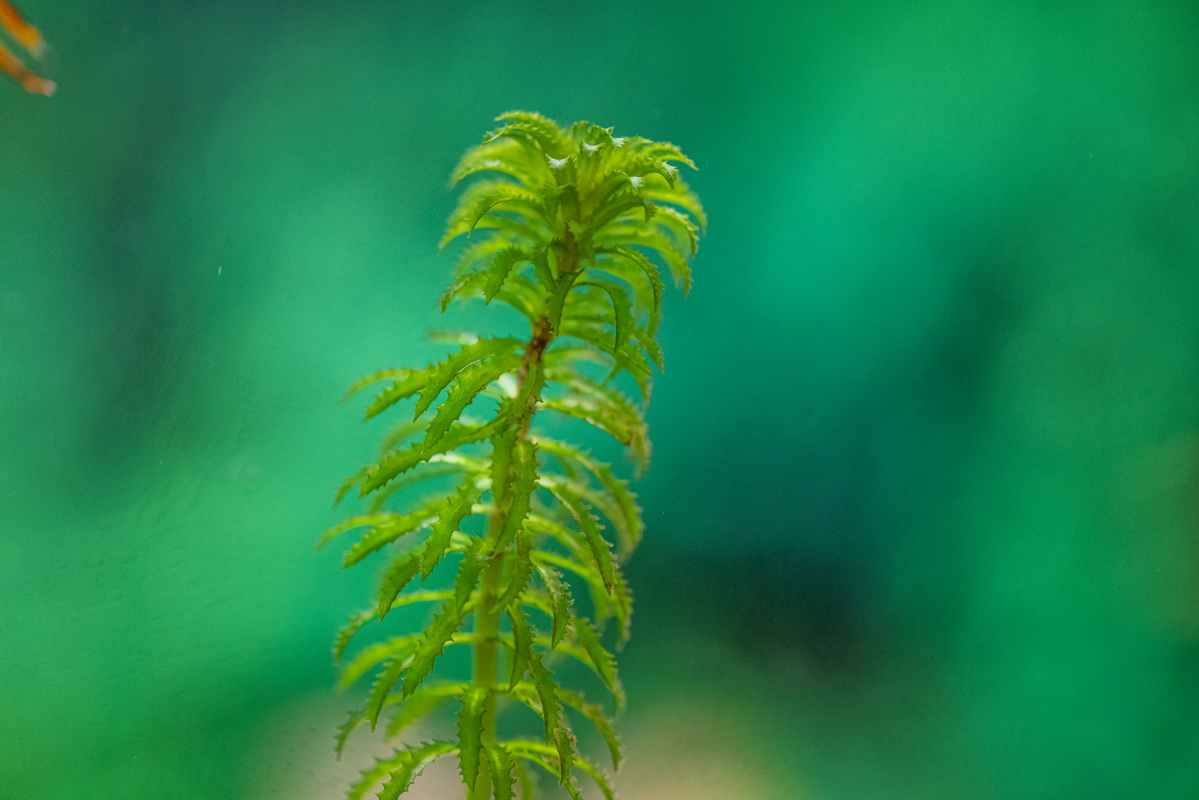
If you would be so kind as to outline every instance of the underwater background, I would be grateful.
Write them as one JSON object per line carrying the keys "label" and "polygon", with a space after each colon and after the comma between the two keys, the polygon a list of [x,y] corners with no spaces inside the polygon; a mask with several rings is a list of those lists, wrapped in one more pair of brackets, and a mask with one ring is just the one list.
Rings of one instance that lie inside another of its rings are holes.
{"label": "underwater background", "polygon": [[[358,692],[337,695],[329,649],[335,629],[367,599],[372,569],[341,571],[338,548],[315,552],[318,535],[346,513],[331,506],[334,489],[374,452],[383,430],[339,398],[358,376],[383,367],[425,364],[445,349],[425,338],[454,260],[435,251],[452,200],[448,172],[502,111],[524,109],[677,143],[701,168],[688,178],[710,213],[690,296],[668,295],[662,337],[668,362],[649,411],[655,461],[638,486],[648,534],[627,572],[637,598],[633,639],[620,660],[630,706],[620,725],[630,754],[616,781],[624,800],[882,800],[1199,797],[1199,7],[1191,2],[661,2],[541,0],[112,2],[25,0],[22,9],[56,50],[58,93],[51,100],[0,84],[0,799],[335,800],[378,742],[360,730],[354,754],[335,762],[332,736]],[[412,796],[454,798],[452,765]]]}

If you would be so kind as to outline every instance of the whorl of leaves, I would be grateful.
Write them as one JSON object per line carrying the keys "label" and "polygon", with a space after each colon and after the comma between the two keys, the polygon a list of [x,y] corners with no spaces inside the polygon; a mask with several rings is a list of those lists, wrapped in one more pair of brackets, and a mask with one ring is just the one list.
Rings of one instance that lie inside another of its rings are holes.
{"label": "whorl of leaves", "polygon": [[[337,499],[356,489],[367,509],[326,532],[320,544],[357,530],[344,562],[347,567],[382,552],[380,587],[368,608],[352,616],[335,638],[338,661],[360,634],[383,630],[343,666],[343,686],[374,675],[364,706],[351,714],[337,736],[338,749],[363,720],[396,735],[424,718],[445,737],[430,744],[406,745],[374,764],[350,792],[354,798],[381,784],[380,797],[400,797],[425,764],[456,752],[467,798],[531,797],[530,771],[548,771],[570,797],[581,797],[576,778],[585,774],[610,799],[606,775],[578,750],[572,723],[593,725],[616,765],[621,750],[609,716],[624,703],[612,649],[627,638],[633,598],[620,569],[643,534],[640,510],[627,482],[586,450],[561,437],[581,421],[626,446],[639,470],[649,459],[649,442],[644,413],[654,370],[664,365],[657,337],[666,274],[685,291],[691,286],[690,262],[706,220],[698,199],[681,179],[677,165],[695,166],[678,148],[582,122],[565,128],[540,115],[513,111],[464,156],[452,175],[453,184],[469,179],[450,218],[442,246],[469,237],[441,305],[475,299],[507,303],[529,322],[528,338],[457,335],[458,350],[423,368],[386,369],[357,381],[350,394],[378,386],[365,418],[383,417],[408,402],[416,421],[395,426],[378,457],[344,482]],[[474,675],[466,683],[440,678],[437,661],[450,646],[473,649]],[[560,685],[559,666],[569,659],[594,672],[593,690],[608,694],[605,703]],[[497,739],[496,715],[523,708],[539,717],[522,738]],[[414,632],[388,613],[409,605],[430,610],[426,629]],[[448,700],[458,707],[456,724],[430,719]]]}

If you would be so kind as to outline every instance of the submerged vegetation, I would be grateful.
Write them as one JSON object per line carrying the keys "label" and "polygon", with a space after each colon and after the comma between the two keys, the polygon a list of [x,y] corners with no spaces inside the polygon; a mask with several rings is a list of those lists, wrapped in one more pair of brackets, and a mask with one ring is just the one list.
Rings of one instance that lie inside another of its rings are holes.
{"label": "submerged vegetation", "polygon": [[[648,461],[650,449],[643,409],[664,357],[656,339],[666,274],[685,292],[705,213],[674,165],[695,165],[674,145],[612,134],[612,130],[581,121],[566,129],[538,114],[513,112],[461,159],[452,182],[467,181],[441,245],[469,237],[440,306],[477,299],[506,303],[528,322],[527,336],[449,335],[459,349],[427,367],[384,370],[361,379],[349,393],[381,386],[366,412],[367,420],[409,403],[413,416],[386,435],[379,458],[343,484],[337,499],[356,491],[366,508],[326,533],[320,544],[355,530],[359,536],[343,559],[349,567],[378,552],[386,559],[372,606],[352,616],[336,637],[334,655],[339,662],[366,625],[406,605],[429,604],[435,609],[424,631],[398,634],[360,648],[342,667],[343,686],[374,674],[366,704],[351,714],[338,735],[338,752],[361,722],[394,738],[446,704],[458,712],[454,735],[401,748],[376,762],[349,791],[354,800],[382,783],[382,800],[401,796],[424,767],[442,756],[456,755],[467,800],[535,796],[538,771],[548,772],[571,797],[580,798],[579,774],[595,782],[607,799],[613,796],[605,771],[577,747],[574,725],[587,724],[597,730],[615,768],[622,755],[611,717],[625,702],[613,653],[628,638],[633,598],[620,569],[642,537],[641,512],[625,478],[577,444],[558,437],[562,417],[582,421],[625,445],[640,470]],[[454,681],[435,668],[447,647],[471,650],[470,678]],[[602,703],[563,683],[574,664],[593,674],[608,696]],[[501,715],[520,731],[521,707],[529,727],[513,736],[496,726]]]}

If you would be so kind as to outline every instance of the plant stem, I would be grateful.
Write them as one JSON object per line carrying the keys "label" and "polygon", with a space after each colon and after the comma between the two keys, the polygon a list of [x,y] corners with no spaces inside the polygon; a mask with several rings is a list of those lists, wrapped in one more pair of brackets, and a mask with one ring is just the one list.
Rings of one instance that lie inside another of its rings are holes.
{"label": "plant stem", "polygon": [[[496,607],[501,591],[506,553],[497,552],[492,555],[482,574],[476,620],[475,653],[473,679],[475,685],[491,689],[495,686],[498,663],[500,610]],[[547,316],[543,315],[535,323],[530,341],[526,345],[523,361],[519,374],[516,396],[529,398],[526,407],[518,410],[515,422],[516,430],[514,449],[527,439],[529,429],[544,380],[540,369],[545,349],[554,338]],[[515,477],[514,469],[510,465],[501,487],[492,487],[496,507],[489,518],[487,535],[488,541],[493,546],[499,541],[506,523]],[[490,800],[492,783],[488,758],[482,758],[474,790],[467,789],[466,800]],[[486,699],[483,712],[482,744],[486,747],[494,746],[496,738],[495,709],[495,694],[491,693]]]}

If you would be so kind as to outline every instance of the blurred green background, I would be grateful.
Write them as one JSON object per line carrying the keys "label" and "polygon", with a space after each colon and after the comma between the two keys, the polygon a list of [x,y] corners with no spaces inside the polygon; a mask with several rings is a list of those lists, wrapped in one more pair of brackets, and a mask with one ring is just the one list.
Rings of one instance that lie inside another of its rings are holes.
{"label": "blurred green background", "polygon": [[[445,179],[498,113],[517,107],[678,143],[701,167],[691,180],[712,216],[689,299],[670,296],[663,336],[669,366],[650,407],[656,461],[639,485],[649,533],[629,572],[638,600],[634,639],[621,660],[631,705],[622,725],[631,754],[618,782],[625,800],[843,800],[1199,797],[1199,7],[1192,2],[661,2],[537,0],[109,2],[26,0],[22,8],[57,50],[59,94],[49,101],[0,84],[0,797],[18,800],[334,799],[374,744],[363,734],[349,763],[334,762],[330,737],[354,698],[336,694],[328,647],[336,627],[366,599],[372,570],[340,572],[338,550],[313,552],[318,534],[343,514],[330,506],[335,486],[373,452],[382,430],[337,401],[353,379],[376,368],[424,363],[442,350],[424,338],[452,263],[434,249],[452,202]],[[430,775],[424,798],[457,797]]]}

